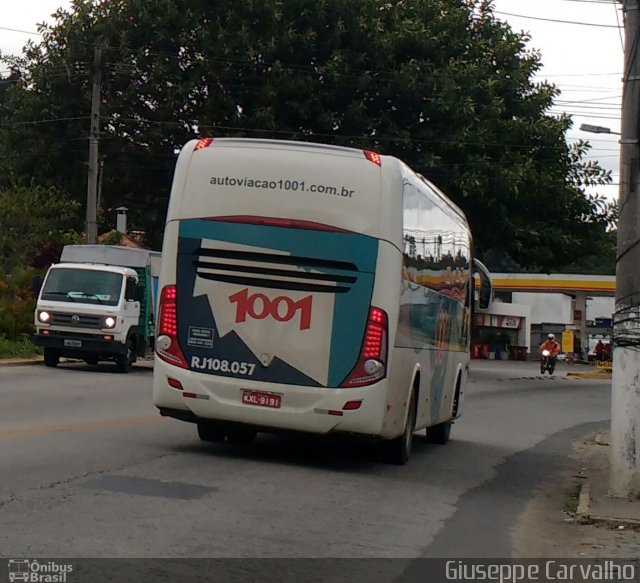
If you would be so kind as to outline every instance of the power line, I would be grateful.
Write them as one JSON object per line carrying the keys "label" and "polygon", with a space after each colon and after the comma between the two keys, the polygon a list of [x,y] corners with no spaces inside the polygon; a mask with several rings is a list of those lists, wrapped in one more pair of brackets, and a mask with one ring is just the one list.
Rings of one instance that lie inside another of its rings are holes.
{"label": "power line", "polygon": [[[53,80],[73,77],[73,79],[83,78],[87,75],[87,71],[80,69],[75,69],[69,70],[64,66],[54,66],[51,71],[38,73],[38,80]],[[593,94],[603,93],[612,91],[613,87],[581,86],[557,86],[560,90],[561,94],[570,93]],[[24,81],[30,82],[33,80],[29,77],[22,77],[14,79],[0,78],[0,84],[17,84]],[[449,90],[454,92],[460,89],[469,88],[477,88],[477,84],[472,84],[468,85],[457,85]],[[388,80],[370,78],[369,82],[380,83]],[[10,74],[12,70],[0,70],[0,76]],[[568,100],[557,100],[553,103],[564,103]],[[226,87],[231,87],[231,84],[226,84]],[[425,99],[432,101],[433,97]],[[86,63],[80,63],[87,67]],[[603,97],[595,99],[606,99]],[[585,101],[589,100],[581,100],[580,102]]]}
{"label": "power line", "polygon": [[[234,64],[240,66],[249,66],[254,67],[258,66],[267,67],[273,64],[265,61],[240,59],[242,60],[225,59],[210,57],[205,55],[203,59],[206,62],[215,62],[225,64]],[[278,64],[283,67],[303,73],[317,75],[324,74],[318,68],[319,64],[305,65],[298,65],[279,61]],[[388,71],[368,69],[354,69],[354,72],[369,74],[386,75],[395,76],[397,71]],[[174,59],[179,59],[181,55],[173,53],[154,51],[147,51],[144,56],[157,56]],[[133,52],[139,49],[126,46],[110,47],[106,47],[116,50],[120,50],[122,55],[126,52]],[[350,74],[342,74],[333,72],[332,76],[347,78],[359,78],[358,76]],[[76,43],[86,46],[95,47],[95,43],[80,41],[75,39],[70,43]],[[31,34],[37,34],[43,37],[43,33],[38,33],[0,27],[0,30],[11,30]],[[493,13],[514,16],[520,16],[526,18],[536,18],[496,11]],[[603,25],[593,24],[593,26],[604,26],[618,28],[613,25]],[[380,79],[382,82],[386,79]]]}
{"label": "power line", "polygon": [[574,112],[561,110],[559,111],[551,111],[550,113],[553,115],[561,115],[565,114],[576,117],[590,119],[604,119],[616,121],[620,121],[622,117],[618,116],[616,117],[603,114],[601,115],[587,115],[580,112]]}
{"label": "power line", "polygon": [[[281,134],[286,135],[308,135],[303,131],[266,129],[205,124],[194,121],[175,122],[162,120],[151,120],[144,118],[132,118],[118,117],[117,119],[105,121],[107,127],[110,122],[120,123],[124,122],[128,123],[133,122],[137,124],[160,125],[171,125],[180,127],[197,126],[202,130],[215,129],[238,132]],[[313,136],[374,141],[389,141],[454,145],[479,145],[475,142],[470,142],[455,140],[438,140],[377,136],[330,134],[312,133]],[[0,126],[25,125],[30,125],[70,121],[76,121],[90,119],[90,116],[80,116],[78,117],[65,117],[42,120],[35,120],[11,122],[1,122]],[[535,144],[518,144],[498,142],[487,142],[482,146],[491,147],[501,147],[531,149],[556,149],[556,145],[542,146]],[[108,129],[103,131],[107,132],[103,139],[123,139],[119,136],[110,134]],[[586,141],[598,141],[613,143],[613,141],[600,138]],[[604,148],[598,148],[599,151],[618,151],[617,148],[608,149]],[[583,138],[571,136],[566,136],[567,139],[575,140]],[[88,138],[78,137],[73,140],[83,140]]]}
{"label": "power line", "polygon": [[552,109],[557,111],[559,110],[574,113],[577,115],[588,114],[610,116],[615,116],[621,112],[621,107],[608,108],[585,105],[577,105],[567,106],[563,104],[555,104]]}
{"label": "power line", "polygon": [[564,1],[577,2],[585,4],[610,4],[612,0],[562,0]]}
{"label": "power line", "polygon": [[569,109],[601,111],[608,113],[613,113],[621,110],[621,104],[602,104],[590,102],[570,101],[556,101],[551,107],[568,107]]}
{"label": "power line", "polygon": [[0,122],[0,126],[28,125],[30,125],[59,122],[66,121],[74,121],[90,119],[90,116],[80,116],[76,117],[55,118],[42,120],[17,121],[7,122]]}
{"label": "power line", "polygon": [[605,76],[622,76],[623,72],[611,72],[609,73],[584,73],[576,74],[578,73],[556,74],[545,74],[545,77],[582,77]]}
{"label": "power line", "polygon": [[[594,142],[602,142],[612,144],[617,142],[618,141],[613,139],[597,138],[587,138],[589,139],[585,141]],[[567,135],[566,138],[572,140],[583,140],[585,139],[581,136],[571,136]],[[603,148],[597,148],[600,150],[606,150]],[[611,136],[614,137],[616,136]],[[617,148],[616,151],[618,150]],[[614,150],[609,150],[612,151]]]}
{"label": "power line", "polygon": [[579,25],[584,26],[590,26],[602,28],[614,28],[619,29],[619,26],[613,25],[594,23],[554,19],[524,15],[517,14],[504,12],[494,11],[494,14],[500,14],[498,15],[517,17],[526,19],[567,24]]}
{"label": "power line", "polygon": [[[592,103],[598,101],[613,99],[620,99],[621,95],[617,94],[615,95],[607,96],[590,99],[576,100],[572,101],[564,100],[558,100],[558,102],[573,103],[588,103],[586,102]],[[610,104],[601,104],[604,105],[612,105]]]}
{"label": "power line", "polygon": [[582,93],[610,93],[614,90],[616,96],[622,95],[622,85],[621,81],[619,88],[617,83],[609,85],[582,85],[578,84],[564,83],[560,86],[554,82],[554,85],[559,88],[561,92],[569,91],[574,92],[578,91]]}
{"label": "power line", "polygon": [[43,36],[43,33],[32,31],[28,31],[24,30],[5,27],[0,26],[0,30],[8,31],[11,32],[15,32],[24,34],[35,35]]}
{"label": "power line", "polygon": [[[388,71],[369,69],[356,69],[353,71],[361,74],[359,75],[332,72],[331,75],[335,77],[358,79],[365,75],[384,75],[388,78],[375,78],[369,80],[383,82],[402,82],[394,78],[398,75],[396,71]],[[250,67],[269,67],[273,63],[253,60],[238,60],[209,57],[205,55],[203,60],[207,62]],[[279,65],[287,69],[304,74],[317,75],[324,74],[319,68],[320,64],[300,65],[278,61]],[[156,51],[148,51],[144,56],[157,56],[165,58],[178,59],[182,57],[178,54]],[[577,75],[573,74],[563,75],[546,75],[543,77],[584,76],[617,75],[617,73],[598,73]],[[139,49],[125,46],[117,47],[104,47],[119,50],[123,55],[127,52],[134,52]],[[4,27],[0,27],[0,30],[6,30],[43,36],[42,33]],[[69,44],[79,44],[90,47],[95,47],[95,43],[81,41],[73,39]],[[495,12],[496,14],[529,17],[507,13]],[[593,25],[597,26],[614,26],[612,25]]]}

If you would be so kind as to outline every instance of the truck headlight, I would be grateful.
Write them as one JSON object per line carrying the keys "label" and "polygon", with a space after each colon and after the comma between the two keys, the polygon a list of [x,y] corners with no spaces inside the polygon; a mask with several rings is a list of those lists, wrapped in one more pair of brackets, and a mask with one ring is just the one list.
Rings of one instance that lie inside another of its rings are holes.
{"label": "truck headlight", "polygon": [[42,323],[49,323],[51,318],[51,316],[49,312],[45,311],[39,311],[38,314],[38,321]]}
{"label": "truck headlight", "polygon": [[115,318],[110,316],[109,316],[104,319],[104,328],[108,328],[109,329],[114,328],[117,322]]}

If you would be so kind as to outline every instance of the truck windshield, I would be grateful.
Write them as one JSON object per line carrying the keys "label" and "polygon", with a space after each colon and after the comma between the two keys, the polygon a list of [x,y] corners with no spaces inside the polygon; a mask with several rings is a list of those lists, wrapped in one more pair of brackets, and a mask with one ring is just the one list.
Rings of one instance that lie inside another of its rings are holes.
{"label": "truck windshield", "polygon": [[42,300],[49,300],[65,302],[77,302],[99,304],[114,306],[118,304],[121,293],[123,276],[120,274],[96,270],[59,268],[51,270],[46,280],[41,296]]}

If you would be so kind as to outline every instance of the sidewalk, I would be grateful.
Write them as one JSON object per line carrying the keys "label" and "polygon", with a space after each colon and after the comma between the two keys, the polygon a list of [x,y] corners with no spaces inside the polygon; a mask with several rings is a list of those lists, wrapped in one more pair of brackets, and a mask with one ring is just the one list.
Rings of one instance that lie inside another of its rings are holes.
{"label": "sidewalk", "polygon": [[554,375],[541,374],[539,362],[535,360],[520,361],[514,360],[494,360],[472,359],[470,365],[471,375],[478,373],[495,375],[505,380],[542,379],[594,379],[607,380],[611,379],[611,374],[599,372],[593,364],[582,364],[560,361],[557,366]]}
{"label": "sidewalk", "polygon": [[607,434],[603,433],[575,442],[571,456],[561,473],[549,476],[545,482],[537,486],[514,531],[515,556],[522,558],[581,558],[626,559],[640,557],[640,500],[632,501],[613,499],[607,495],[609,472],[609,450]]}
{"label": "sidewalk", "polygon": [[585,481],[580,490],[576,515],[582,523],[598,524],[618,528],[640,528],[640,498],[632,501],[610,497],[608,493],[608,481],[610,466],[610,459],[609,432],[595,435],[593,440],[585,442],[578,450],[580,458],[585,465]]}
{"label": "sidewalk", "polygon": [[0,358],[0,367],[4,367],[23,366],[32,365],[43,364],[43,357],[39,356],[28,358]]}

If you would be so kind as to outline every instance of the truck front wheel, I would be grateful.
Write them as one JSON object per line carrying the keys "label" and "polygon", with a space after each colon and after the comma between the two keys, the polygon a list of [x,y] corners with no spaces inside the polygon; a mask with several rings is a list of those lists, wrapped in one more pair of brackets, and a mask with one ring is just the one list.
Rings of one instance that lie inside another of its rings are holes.
{"label": "truck front wheel", "polygon": [[60,357],[60,352],[56,349],[45,347],[44,350],[44,360],[45,366],[50,367],[55,367],[58,365]]}
{"label": "truck front wheel", "polygon": [[135,361],[135,351],[133,343],[131,339],[128,339],[126,346],[126,350],[124,354],[118,355],[116,361],[118,372],[123,373],[129,373],[133,364]]}

